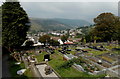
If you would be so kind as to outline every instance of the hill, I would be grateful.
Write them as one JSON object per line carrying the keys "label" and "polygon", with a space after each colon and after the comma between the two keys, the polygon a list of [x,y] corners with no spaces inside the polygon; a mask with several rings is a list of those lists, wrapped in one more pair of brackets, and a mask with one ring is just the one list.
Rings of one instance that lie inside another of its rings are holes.
{"label": "hill", "polygon": [[72,27],[68,25],[54,20],[50,19],[46,19],[34,18],[29,19],[31,20],[31,26],[30,30],[33,31],[42,31],[55,30],[61,30],[68,29],[72,28]]}
{"label": "hill", "polygon": [[62,19],[56,18],[50,19],[36,18],[30,18],[31,24],[31,26],[30,31],[34,32],[41,31],[56,30],[62,30],[74,28],[79,27],[86,25],[90,25],[90,23],[84,20],[80,20],[70,19]]}
{"label": "hill", "polygon": [[62,23],[66,24],[72,27],[77,27],[88,26],[92,24],[87,21],[79,19],[67,19],[55,18],[56,19],[52,19]]}

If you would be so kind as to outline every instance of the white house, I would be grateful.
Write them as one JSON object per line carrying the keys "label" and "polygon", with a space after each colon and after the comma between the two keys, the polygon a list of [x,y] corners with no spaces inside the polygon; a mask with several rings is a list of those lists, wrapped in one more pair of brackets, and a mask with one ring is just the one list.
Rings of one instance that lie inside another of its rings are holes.
{"label": "white house", "polygon": [[60,39],[58,39],[58,41],[60,44],[64,44],[62,40]]}

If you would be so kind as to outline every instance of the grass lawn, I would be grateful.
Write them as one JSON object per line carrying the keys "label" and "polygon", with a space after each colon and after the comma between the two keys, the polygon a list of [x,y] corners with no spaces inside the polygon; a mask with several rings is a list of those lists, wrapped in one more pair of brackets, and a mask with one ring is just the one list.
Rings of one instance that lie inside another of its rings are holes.
{"label": "grass lawn", "polygon": [[12,77],[20,77],[22,79],[29,79],[29,77],[32,77],[32,74],[30,70],[28,69],[26,70],[24,74],[20,76],[20,75],[17,74],[17,71],[21,69],[25,69],[24,63],[22,63],[19,65],[15,65],[16,61],[9,60],[9,69]]}
{"label": "grass lawn", "polygon": [[59,74],[63,77],[90,77],[91,76],[91,77],[93,76],[86,73],[82,72],[81,72],[71,67],[70,67],[66,69],[64,68],[63,68],[59,70],[57,70]]}
{"label": "grass lawn", "polygon": [[[71,77],[71,79],[72,79],[73,76],[73,79],[75,79],[75,76],[77,78],[78,77],[98,77],[96,76],[90,75],[86,73],[82,72],[81,72],[77,70],[72,67],[59,69],[58,70],[58,66],[62,65],[65,61],[66,62],[65,60],[64,62],[62,55],[61,56],[59,52],[57,52],[51,55],[51,60],[48,62],[51,67],[55,69],[55,72],[56,70],[58,74],[62,77]],[[86,79],[84,78],[83,78],[81,79]],[[93,79],[94,78],[92,78],[92,79]]]}
{"label": "grass lawn", "polygon": [[73,55],[77,52],[73,51],[68,51],[68,53],[71,53]]}
{"label": "grass lawn", "polygon": [[[117,48],[120,48],[120,45],[115,45],[117,46],[104,46],[108,49]],[[119,54],[120,54],[120,50],[114,50],[116,51],[112,51],[112,53]]]}
{"label": "grass lawn", "polygon": [[75,69],[71,67],[66,69],[64,68],[63,68],[59,70],[58,69],[57,67],[63,64],[65,61],[64,61],[62,56],[61,56],[57,53],[54,54],[53,55],[52,53],[51,58],[53,60],[49,61],[49,65],[50,65],[59,73],[61,77],[82,77],[83,75],[86,76],[89,74],[83,74],[83,72],[80,72]]}
{"label": "grass lawn", "polygon": [[108,46],[103,46],[108,49],[116,48],[120,48],[120,45],[110,45]]}
{"label": "grass lawn", "polygon": [[45,52],[40,53],[39,55],[35,56],[37,58],[38,62],[42,62],[44,59],[44,55],[48,53]]}
{"label": "grass lawn", "polygon": [[89,53],[93,53],[93,55],[99,55],[109,52],[107,51],[99,51],[93,50],[88,52]]}
{"label": "grass lawn", "polygon": [[[74,67],[64,68],[58,69],[58,67],[62,65],[62,64],[66,62],[66,61],[63,60],[63,54],[59,53],[56,49],[54,54],[51,54],[50,59],[52,60],[48,61],[49,66],[50,65],[61,77],[70,77],[74,79],[76,78],[74,77],[78,78],[77,77],[97,77],[97,76],[86,74],[88,73],[82,72],[81,72],[73,68]],[[45,54],[48,54],[46,52],[42,52],[42,53],[37,56],[36,56],[39,62],[43,61],[43,58]],[[75,52],[70,52],[73,53]],[[86,78],[81,78],[84,79]],[[94,78],[92,78],[92,79],[93,79]]]}
{"label": "grass lawn", "polygon": [[119,49],[118,51],[112,51],[112,53],[119,54],[120,54],[120,53]]}
{"label": "grass lawn", "polygon": [[[55,68],[65,62],[64,60],[63,62],[63,58],[61,54],[62,53],[57,52],[51,55],[51,61],[50,59],[49,64],[54,68]],[[58,53],[59,53],[59,54],[58,55]]]}
{"label": "grass lawn", "polygon": [[102,56],[101,58],[112,63],[114,60],[112,60],[112,59],[105,56]]}
{"label": "grass lawn", "polygon": [[75,47],[69,47],[69,49],[75,50],[77,48]]}

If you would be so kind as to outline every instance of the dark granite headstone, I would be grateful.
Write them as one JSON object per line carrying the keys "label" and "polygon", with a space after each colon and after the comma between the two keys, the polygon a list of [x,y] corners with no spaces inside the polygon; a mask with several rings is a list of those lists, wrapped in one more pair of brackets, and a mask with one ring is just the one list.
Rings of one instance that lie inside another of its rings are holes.
{"label": "dark granite headstone", "polygon": [[52,51],[51,50],[51,54],[54,54],[56,52]]}
{"label": "dark granite headstone", "polygon": [[41,53],[41,51],[38,52]]}
{"label": "dark granite headstone", "polygon": [[50,56],[51,55],[47,54],[45,55],[44,56],[44,60],[47,59],[48,59],[48,62],[50,60]]}

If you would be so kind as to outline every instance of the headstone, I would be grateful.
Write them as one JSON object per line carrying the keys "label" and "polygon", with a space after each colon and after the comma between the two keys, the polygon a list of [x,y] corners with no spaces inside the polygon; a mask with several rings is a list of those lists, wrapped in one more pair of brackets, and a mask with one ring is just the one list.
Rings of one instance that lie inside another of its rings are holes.
{"label": "headstone", "polygon": [[49,59],[45,59],[45,62],[49,61],[47,60]]}
{"label": "headstone", "polygon": [[20,62],[16,62],[15,65],[20,65],[22,63]]}
{"label": "headstone", "polygon": [[98,60],[98,64],[102,64],[102,60]]}
{"label": "headstone", "polygon": [[51,55],[47,54],[45,55],[44,56],[44,60],[47,59],[48,59],[48,62],[50,60],[50,56]]}

